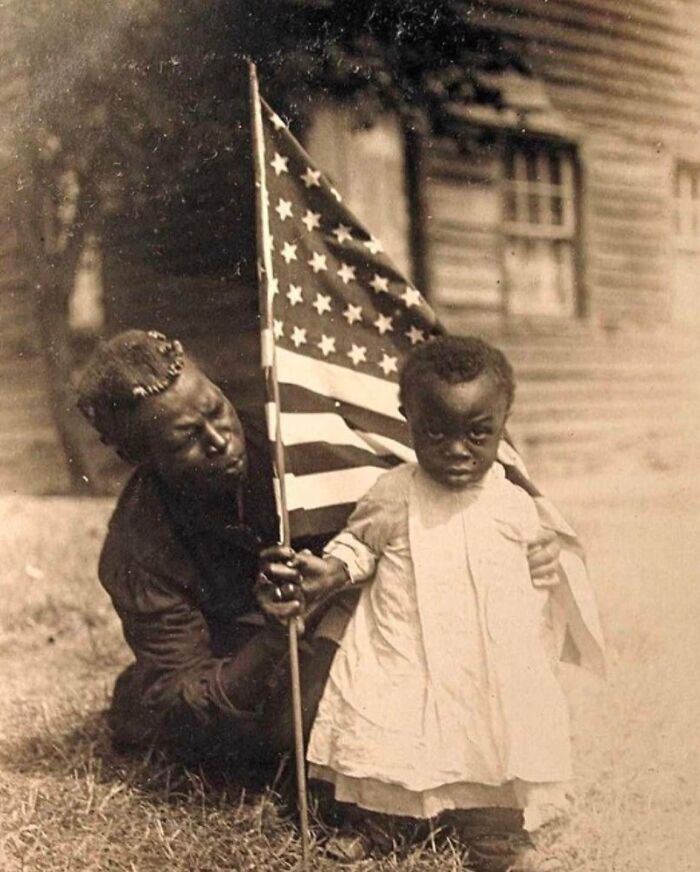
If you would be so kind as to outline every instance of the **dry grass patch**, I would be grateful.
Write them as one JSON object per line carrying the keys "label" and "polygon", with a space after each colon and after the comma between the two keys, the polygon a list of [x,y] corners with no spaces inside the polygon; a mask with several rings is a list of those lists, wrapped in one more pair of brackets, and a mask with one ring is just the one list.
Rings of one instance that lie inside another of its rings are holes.
{"label": "dry grass patch", "polygon": [[[108,501],[8,497],[0,500],[0,597],[0,647],[3,705],[0,709],[0,869],[4,872],[161,872],[216,872],[253,869],[292,870],[299,860],[299,842],[287,808],[270,786],[246,773],[192,771],[155,757],[134,759],[113,753],[103,715],[114,678],[129,658],[109,602],[95,580],[96,559],[110,508]],[[574,821],[557,846],[573,868],[590,872],[694,872],[698,867],[700,754],[696,737],[700,706],[696,677],[700,663],[695,637],[700,618],[700,546],[697,535],[698,501],[692,489],[668,488],[640,499],[593,497],[583,500],[578,489],[562,490],[559,499],[588,540],[610,641],[611,669],[607,687],[588,677],[566,673],[574,714],[578,796]],[[463,868],[460,848],[435,838],[410,853],[360,865],[363,869],[447,872]],[[318,851],[313,868],[333,868]]]}

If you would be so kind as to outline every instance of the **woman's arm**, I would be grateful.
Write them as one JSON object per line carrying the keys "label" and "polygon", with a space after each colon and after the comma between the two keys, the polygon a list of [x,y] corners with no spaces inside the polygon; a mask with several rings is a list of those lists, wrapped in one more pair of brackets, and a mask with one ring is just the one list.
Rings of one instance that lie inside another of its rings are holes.
{"label": "woman's arm", "polygon": [[[271,677],[285,650],[284,639],[269,629],[230,624],[241,636],[231,638],[232,655],[214,656],[209,627],[202,612],[176,580],[160,575],[128,558],[118,562],[102,560],[101,576],[122,622],[124,635],[137,660],[131,670],[127,697],[115,698],[114,721],[142,716],[144,739],[151,739],[154,731],[172,738],[183,737],[194,746],[201,744],[228,727],[243,726],[254,718],[265,697]],[[131,723],[129,733],[137,726]]]}

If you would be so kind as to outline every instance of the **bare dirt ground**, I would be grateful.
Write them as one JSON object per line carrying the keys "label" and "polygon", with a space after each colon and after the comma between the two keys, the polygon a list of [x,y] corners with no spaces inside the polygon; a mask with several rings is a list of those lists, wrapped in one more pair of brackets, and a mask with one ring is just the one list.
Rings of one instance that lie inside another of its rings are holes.
{"label": "bare dirt ground", "polygon": [[[295,830],[269,791],[150,760],[131,760],[113,754],[102,715],[115,674],[129,660],[108,603],[95,581],[95,562],[110,506],[109,501],[0,497],[0,682],[0,870],[14,872],[123,870],[127,872],[292,869],[299,856]],[[696,628],[700,625],[700,476],[677,461],[655,470],[641,457],[594,475],[544,481],[543,486],[578,529],[588,548],[609,645],[609,676],[606,684],[567,666],[564,678],[572,702],[577,770],[575,815],[557,847],[572,869],[590,872],[694,872],[700,867],[700,740],[700,645]],[[425,844],[408,855],[362,865],[367,869],[447,870],[464,868],[456,846]],[[313,868],[333,868],[319,854]]]}

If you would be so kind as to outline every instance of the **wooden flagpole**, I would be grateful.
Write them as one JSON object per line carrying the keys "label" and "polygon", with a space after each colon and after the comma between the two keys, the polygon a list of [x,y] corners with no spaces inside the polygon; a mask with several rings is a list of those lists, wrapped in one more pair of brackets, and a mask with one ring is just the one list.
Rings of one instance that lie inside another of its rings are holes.
{"label": "wooden flagpole", "polygon": [[[280,402],[272,328],[273,318],[273,299],[271,284],[273,277],[267,195],[264,135],[257,72],[254,62],[249,61],[249,73],[253,146],[256,182],[256,202],[258,217],[259,238],[264,276],[264,294],[262,342],[262,358],[271,389],[275,418],[274,454],[273,459],[277,477],[282,544],[288,547],[291,543],[291,536],[285,486],[285,460],[280,428],[281,421]],[[302,853],[301,867],[305,872],[309,871],[310,842],[309,835],[301,688],[298,648],[298,618],[293,618],[288,625],[289,664],[291,683],[298,806]]]}

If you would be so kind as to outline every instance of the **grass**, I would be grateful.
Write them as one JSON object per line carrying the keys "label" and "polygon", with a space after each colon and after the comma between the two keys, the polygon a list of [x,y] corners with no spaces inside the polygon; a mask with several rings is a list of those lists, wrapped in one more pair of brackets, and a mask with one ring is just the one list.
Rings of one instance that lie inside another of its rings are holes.
{"label": "grass", "polygon": [[[103,715],[114,678],[129,658],[108,601],[95,580],[95,563],[110,508],[108,501],[7,497],[0,499],[0,597],[0,679],[3,692],[0,710],[0,869],[4,872],[123,872],[294,869],[299,859],[299,841],[288,811],[269,785],[229,774],[189,770],[154,757],[130,758],[113,753]],[[575,815],[557,847],[573,868],[593,872],[695,872],[700,841],[700,749],[696,738],[700,701],[696,678],[700,658],[694,636],[700,620],[700,544],[696,533],[699,501],[689,480],[666,471],[646,487],[556,483],[553,492],[588,540],[610,644],[610,677],[606,685],[572,671],[563,675],[572,701],[577,769]],[[461,855],[456,845],[427,843],[407,855],[364,864],[360,868],[414,872],[461,870]],[[312,868],[329,869],[334,865],[316,851]]]}

